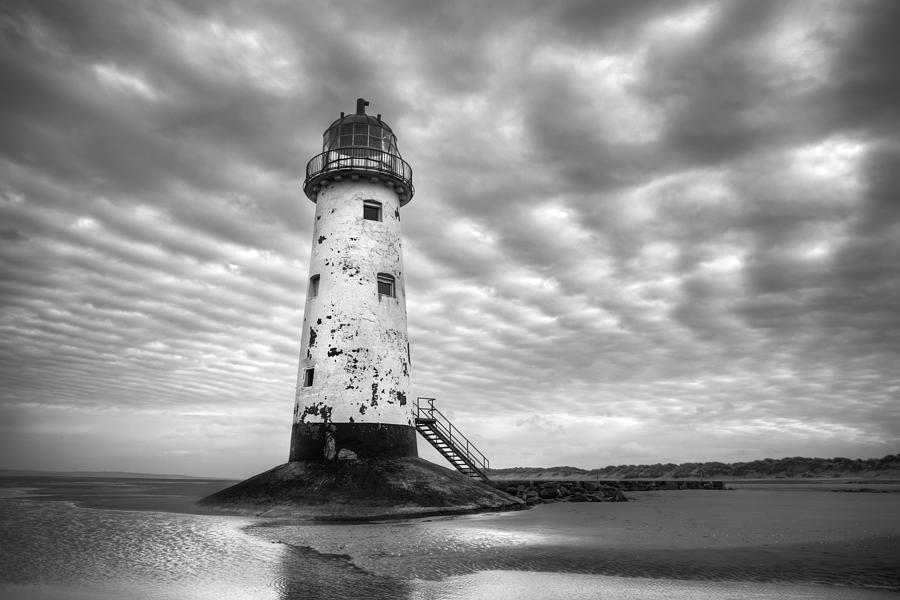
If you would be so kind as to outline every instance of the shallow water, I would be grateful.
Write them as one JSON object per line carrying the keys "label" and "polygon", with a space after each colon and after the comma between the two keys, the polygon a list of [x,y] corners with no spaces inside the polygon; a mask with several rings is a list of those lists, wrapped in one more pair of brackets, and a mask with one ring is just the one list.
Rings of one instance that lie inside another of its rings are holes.
{"label": "shallow water", "polygon": [[900,587],[900,505],[895,494],[839,494],[817,491],[791,493],[680,491],[635,494],[633,503],[544,504],[528,511],[373,524],[267,524],[247,529],[256,536],[314,549],[322,553],[347,555],[352,563],[370,572],[389,577],[442,578],[485,570],[523,570],[707,581],[714,580],[815,583],[862,587]]}
{"label": "shallow water", "polygon": [[272,583],[277,579],[287,547],[245,535],[241,530],[249,520],[169,513],[81,509],[65,502],[6,500],[0,503],[0,590],[6,598],[130,597],[141,598],[277,598]]}
{"label": "shallow water", "polygon": [[[184,599],[266,599],[365,598],[533,600],[549,598],[895,598],[900,587],[900,505],[897,494],[836,494],[819,490],[781,491],[751,490],[731,492],[675,491],[634,494],[635,502],[543,505],[531,511],[367,524],[283,523],[224,516],[86,508],[61,500],[67,496],[98,506],[110,501],[110,481],[91,489],[89,481],[65,486],[57,482],[34,488],[56,500],[22,499],[23,489],[9,488],[0,503],[0,598],[46,600],[91,598]],[[127,507],[130,493],[139,508],[170,494],[169,506],[190,506],[192,486],[182,483],[145,485],[123,482],[116,506]]]}

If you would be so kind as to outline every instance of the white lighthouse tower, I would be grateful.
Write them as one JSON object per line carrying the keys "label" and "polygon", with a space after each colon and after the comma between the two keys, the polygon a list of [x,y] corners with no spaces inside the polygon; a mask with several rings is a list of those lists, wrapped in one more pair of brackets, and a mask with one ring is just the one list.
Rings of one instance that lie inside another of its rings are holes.
{"label": "white lighthouse tower", "polygon": [[[401,245],[400,210],[414,196],[411,168],[400,156],[392,129],[377,116],[366,115],[367,101],[358,98],[356,114],[342,115],[325,130],[322,152],[308,162],[303,190],[316,206],[289,461],[201,499],[198,504],[233,514],[297,517],[351,518],[465,512],[480,509],[504,510],[519,507],[524,502],[484,482],[488,461],[432,404],[415,408],[409,397],[410,364]],[[459,473],[437,465],[417,456],[417,431],[446,457]]]}
{"label": "white lighthouse tower", "polygon": [[324,131],[323,152],[309,160],[303,190],[316,207],[289,461],[330,460],[340,456],[375,457],[417,456],[413,406],[409,399],[410,362],[401,243],[400,208],[410,201],[414,193],[411,168],[400,156],[392,129],[377,116],[366,115],[367,101],[358,98],[356,113],[339,117]]}

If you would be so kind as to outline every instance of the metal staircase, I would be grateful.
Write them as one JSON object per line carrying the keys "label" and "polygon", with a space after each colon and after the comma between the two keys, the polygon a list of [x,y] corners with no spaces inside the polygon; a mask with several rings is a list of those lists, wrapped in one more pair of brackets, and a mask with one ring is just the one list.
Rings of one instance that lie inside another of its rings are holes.
{"label": "metal staircase", "polygon": [[470,477],[489,481],[486,472],[489,468],[489,461],[439,410],[434,407],[434,398],[421,398],[416,399],[416,410],[415,425],[420,434],[428,441],[460,472]]}

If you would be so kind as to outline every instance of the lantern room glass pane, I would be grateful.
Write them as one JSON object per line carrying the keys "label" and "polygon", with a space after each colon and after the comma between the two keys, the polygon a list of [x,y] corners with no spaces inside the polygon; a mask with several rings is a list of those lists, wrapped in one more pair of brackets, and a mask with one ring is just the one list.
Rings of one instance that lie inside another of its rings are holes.
{"label": "lantern room glass pane", "polygon": [[[338,151],[343,155],[349,155],[341,149],[349,148],[365,148],[390,154],[399,155],[396,144],[396,138],[388,128],[373,120],[363,121],[349,120],[354,117],[348,117],[348,122],[339,122],[330,127],[323,136],[323,152]],[[357,149],[355,155],[362,156]]]}

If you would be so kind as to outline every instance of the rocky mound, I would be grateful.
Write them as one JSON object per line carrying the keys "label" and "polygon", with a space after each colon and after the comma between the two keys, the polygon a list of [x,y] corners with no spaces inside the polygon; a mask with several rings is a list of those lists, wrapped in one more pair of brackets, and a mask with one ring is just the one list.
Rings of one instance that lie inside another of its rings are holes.
{"label": "rocky mound", "polygon": [[305,461],[286,463],[202,499],[197,504],[223,512],[252,516],[346,520],[517,509],[525,506],[523,501],[489,485],[419,458],[408,457],[394,459],[340,460],[325,464]]}

